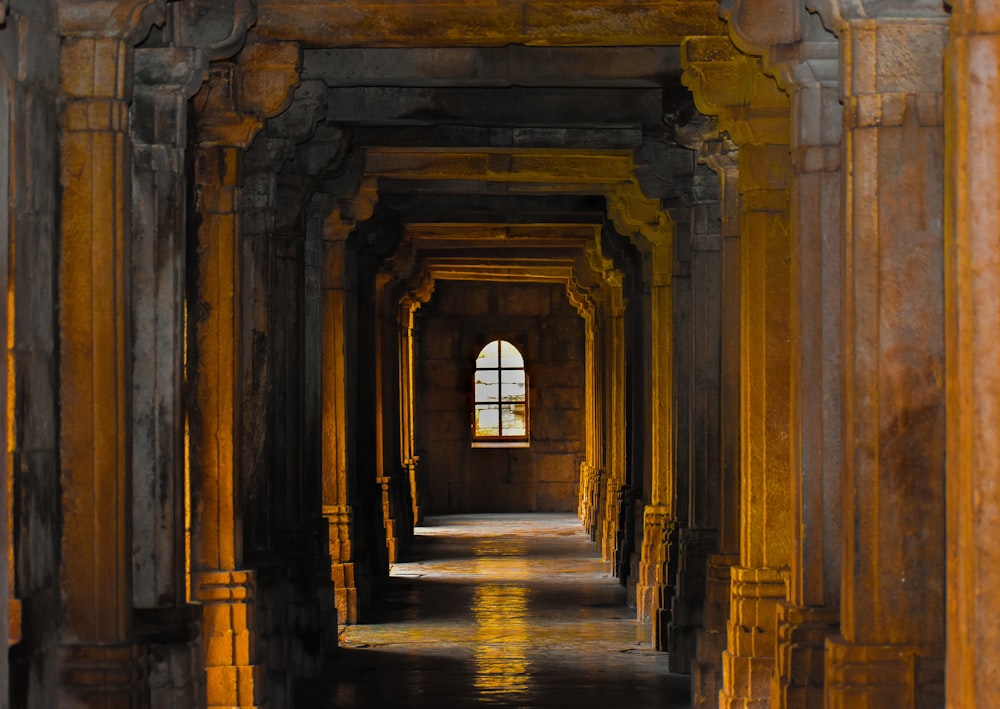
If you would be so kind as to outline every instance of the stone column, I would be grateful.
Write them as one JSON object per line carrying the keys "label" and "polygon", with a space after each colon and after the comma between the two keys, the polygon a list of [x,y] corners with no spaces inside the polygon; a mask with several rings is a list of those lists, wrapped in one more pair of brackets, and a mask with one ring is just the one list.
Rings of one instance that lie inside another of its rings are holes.
{"label": "stone column", "polygon": [[946,181],[945,186],[945,255],[947,426],[947,552],[948,574],[946,701],[948,707],[992,706],[1000,703],[1000,679],[995,671],[1000,638],[996,623],[989,622],[1000,608],[997,526],[1000,498],[996,483],[1000,390],[997,384],[996,333],[1000,331],[1000,311],[996,298],[1000,261],[996,238],[1000,214],[995,198],[997,177],[1000,173],[1000,146],[996,139],[997,114],[1000,109],[1000,80],[995,69],[1000,63],[1000,39],[996,6],[976,0],[952,2],[952,16],[946,61],[945,90]]}
{"label": "stone column", "polygon": [[905,16],[880,17],[879,3],[852,3],[847,14],[824,18],[840,32],[844,112],[843,347],[843,576],[840,637],[828,640],[826,651],[826,707],[939,706],[943,701],[944,623],[944,554],[945,376],[943,206],[943,55],[948,27],[939,5],[915,1]]}
{"label": "stone column", "polygon": [[295,44],[251,43],[240,53],[239,64],[217,63],[194,101],[197,112],[197,148],[195,164],[199,219],[195,284],[189,308],[193,352],[190,368],[190,469],[192,492],[192,597],[201,603],[208,707],[254,707],[266,703],[263,665],[256,653],[254,619],[256,580],[254,572],[244,566],[240,501],[242,481],[237,434],[241,399],[239,389],[241,322],[240,255],[241,155],[262,125],[262,119],[284,110],[297,80],[299,52]]}
{"label": "stone column", "polygon": [[648,287],[648,339],[644,346],[649,353],[647,389],[649,393],[648,417],[644,427],[649,442],[648,453],[642,463],[644,486],[643,532],[636,590],[636,605],[640,620],[657,622],[660,612],[669,613],[669,599],[672,594],[668,570],[671,540],[676,530],[676,521],[672,446],[673,352],[672,285],[674,224],[658,200],[645,197],[636,182],[621,186],[607,195],[608,213],[618,232],[629,237],[643,255],[643,279]]}
{"label": "stone column", "polygon": [[602,448],[602,455],[592,473],[596,490],[596,503],[604,508],[598,514],[598,521],[603,523],[603,558],[611,563],[611,573],[620,578],[626,576],[630,555],[626,542],[630,531],[626,526],[631,517],[634,486],[627,478],[625,455],[625,349],[624,318],[625,306],[620,276],[607,283],[599,312],[601,326],[600,339],[595,344],[601,371],[595,371],[595,384],[601,384],[598,393],[602,430],[607,432],[607,439]]}
{"label": "stone column", "polygon": [[690,299],[688,307],[690,372],[689,376],[690,416],[690,432],[687,440],[678,443],[689,450],[689,489],[686,497],[678,496],[678,506],[685,506],[687,523],[679,530],[676,592],[672,600],[670,619],[666,640],[670,667],[673,672],[690,673],[694,659],[696,635],[702,624],[706,584],[706,567],[708,555],[716,550],[719,524],[721,481],[721,420],[720,397],[721,349],[721,237],[719,231],[718,178],[708,167],[698,165],[692,179],[692,231],[689,247]]}
{"label": "stone column", "polygon": [[356,404],[353,373],[357,356],[353,334],[356,330],[356,292],[354,254],[347,244],[348,237],[358,223],[371,217],[377,197],[375,179],[365,179],[354,196],[335,201],[332,210],[317,202],[315,207],[323,213],[322,333],[322,422],[323,515],[328,521],[329,546],[339,624],[358,623],[359,609],[370,589],[357,572],[359,558],[355,549],[359,536],[354,506],[357,481],[355,439],[351,431],[355,418],[353,410]]}
{"label": "stone column", "polygon": [[1000,26],[995,5],[977,0],[954,1],[946,63],[945,97],[946,167],[945,248],[947,428],[947,532],[948,546],[946,703],[948,707],[980,707],[1000,705],[1000,677],[996,670],[1000,648],[1000,631],[992,620],[1000,610],[1000,569],[995,562],[1000,554],[997,526],[1000,516],[1000,491],[996,484],[1000,390],[995,336],[1000,330],[997,289],[1000,260],[996,239],[1000,222],[1000,207],[996,200],[1000,153],[995,134],[1000,108],[1000,80],[995,67],[1000,66]]}
{"label": "stone column", "polygon": [[692,89],[699,111],[719,117],[719,128],[728,132],[740,149],[739,187],[742,211],[740,219],[741,291],[741,382],[740,565],[731,569],[731,614],[720,704],[727,707],[768,706],[776,651],[777,603],[786,597],[787,569],[791,560],[790,478],[791,368],[791,241],[789,233],[789,102],[772,79],[763,74],[759,60],[739,53],[720,38],[691,38],[683,46],[684,82]]}
{"label": "stone column", "polygon": [[421,300],[408,296],[400,298],[398,315],[399,349],[399,384],[401,452],[402,462],[408,476],[412,508],[411,513],[414,524],[419,524],[424,520],[421,508],[422,488],[419,472],[419,456],[415,448],[414,405],[414,314],[421,304]]}
{"label": "stone column", "polygon": [[63,611],[60,653],[62,670],[59,705],[65,707],[142,707],[148,691],[145,648],[135,643],[132,632],[130,485],[130,327],[129,316],[131,155],[128,126],[133,41],[148,30],[157,9],[152,2],[124,1],[100,4],[63,3],[57,8],[61,35],[60,81],[63,92],[61,144],[61,249],[59,255],[59,379],[61,407],[60,440],[62,541],[61,566]]}
{"label": "stone column", "polygon": [[398,490],[402,469],[399,453],[398,426],[390,425],[394,415],[399,411],[398,392],[398,379],[399,363],[397,357],[399,350],[395,341],[398,300],[394,303],[390,294],[389,284],[394,274],[383,270],[376,274],[375,293],[375,379],[376,455],[377,477],[381,492],[388,562],[395,563],[399,557],[399,547],[406,528],[412,528],[412,520],[408,520],[412,507],[401,508]]}
{"label": "stone column", "polygon": [[788,601],[778,604],[778,661],[772,687],[773,706],[807,708],[823,704],[825,640],[839,629],[842,542],[840,520],[841,432],[840,428],[842,291],[840,241],[841,217],[841,154],[842,112],[838,91],[838,46],[835,38],[822,27],[818,16],[796,7],[801,14],[801,41],[771,49],[770,62],[791,96],[793,129],[791,190],[793,298],[792,338],[795,352],[793,363],[791,477],[793,548]]}
{"label": "stone column", "polygon": [[739,231],[741,204],[738,188],[739,152],[732,142],[725,137],[704,141],[699,148],[699,159],[718,175],[720,201],[720,252],[719,276],[720,362],[719,373],[720,439],[718,470],[715,474],[718,478],[716,521],[716,552],[708,555],[705,571],[705,591],[702,614],[702,630],[697,634],[694,664],[692,668],[693,702],[696,707],[717,707],[722,683],[722,654],[726,648],[727,628],[730,615],[730,569],[739,562],[740,497],[739,491],[740,431],[740,236]]}
{"label": "stone column", "polygon": [[[204,58],[193,48],[136,49],[134,61],[135,83],[130,125],[134,158],[132,169],[132,261],[131,265],[132,389],[132,442],[133,598],[138,631],[149,644],[150,703],[152,707],[195,706],[203,696],[199,608],[187,603],[188,560],[185,527],[188,492],[185,479],[184,382],[184,303],[187,211],[185,165],[187,140],[188,100],[202,83]],[[178,668],[186,668],[187,682],[178,681]]]}

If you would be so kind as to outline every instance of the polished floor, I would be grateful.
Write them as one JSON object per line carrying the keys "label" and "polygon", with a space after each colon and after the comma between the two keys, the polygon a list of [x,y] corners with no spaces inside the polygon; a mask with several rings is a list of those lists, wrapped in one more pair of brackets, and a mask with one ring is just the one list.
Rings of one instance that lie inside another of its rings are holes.
{"label": "polished floor", "polygon": [[635,622],[635,612],[625,606],[625,589],[606,573],[606,566],[574,515],[538,514],[530,515],[468,515],[431,518],[421,527],[405,562],[393,565],[389,591],[368,624],[344,628],[336,660],[321,680],[299,690],[298,709],[365,709],[386,708],[413,709],[479,707],[597,707],[631,709],[689,707],[689,677],[667,673],[667,655],[650,650],[648,631]]}

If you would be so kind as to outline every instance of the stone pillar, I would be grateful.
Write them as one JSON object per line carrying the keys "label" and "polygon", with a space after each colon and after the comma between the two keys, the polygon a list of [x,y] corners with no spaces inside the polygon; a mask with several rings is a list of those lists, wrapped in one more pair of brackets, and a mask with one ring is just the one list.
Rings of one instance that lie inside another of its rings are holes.
{"label": "stone pillar", "polygon": [[676,528],[672,443],[673,357],[672,287],[674,224],[658,200],[646,197],[635,182],[619,187],[607,195],[608,213],[618,232],[629,237],[643,255],[643,279],[648,286],[648,341],[648,378],[649,406],[644,428],[649,440],[648,454],[642,463],[644,483],[643,531],[636,589],[636,606],[640,620],[656,622],[660,613],[669,613],[669,599],[672,593],[669,576],[670,544]]}
{"label": "stone pillar", "polygon": [[195,168],[199,218],[195,286],[191,299],[189,325],[193,342],[189,381],[191,406],[189,447],[192,494],[192,597],[201,603],[208,707],[257,707],[266,703],[263,665],[256,653],[254,624],[256,580],[254,572],[244,567],[240,502],[242,481],[237,432],[241,414],[239,384],[242,333],[240,261],[241,154],[262,125],[262,119],[285,109],[297,79],[299,51],[295,44],[251,43],[241,52],[239,64],[219,63],[213,66],[208,80],[194,99],[198,129]]}
{"label": "stone pillar", "polygon": [[389,285],[393,277],[392,273],[383,270],[376,274],[375,295],[375,381],[376,453],[377,479],[381,493],[388,560],[391,565],[398,560],[401,536],[406,537],[405,528],[412,528],[412,520],[408,520],[413,507],[401,508],[398,490],[400,476],[403,472],[400,457],[399,427],[392,425],[392,420],[400,408],[397,400],[399,363],[397,357],[399,351],[395,338],[397,333],[396,320],[398,313],[398,301],[392,302]]}
{"label": "stone pillar", "polygon": [[728,132],[740,149],[739,189],[741,197],[741,382],[740,565],[731,569],[731,614],[720,704],[727,707],[768,706],[776,652],[777,604],[786,597],[787,569],[791,560],[790,478],[791,366],[791,241],[789,233],[789,102],[772,79],[763,74],[759,60],[738,53],[721,38],[691,38],[683,46],[684,81],[692,90],[701,112],[719,117],[719,128]]}
{"label": "stone pillar", "polygon": [[692,672],[692,703],[698,707],[717,707],[722,683],[722,654],[726,648],[727,630],[730,614],[730,568],[739,562],[740,499],[739,494],[740,428],[740,235],[739,231],[741,204],[738,187],[739,151],[726,137],[704,141],[699,149],[699,159],[716,172],[719,182],[720,208],[720,300],[719,307],[720,329],[719,375],[720,437],[716,518],[716,553],[709,554],[706,560],[702,628],[697,634],[695,656]]}
{"label": "stone pillar", "polygon": [[625,367],[624,302],[621,278],[607,282],[599,313],[602,325],[599,344],[595,342],[601,370],[594,377],[601,383],[598,397],[601,407],[602,430],[606,432],[607,439],[602,448],[602,455],[593,471],[596,503],[604,508],[598,513],[598,521],[603,523],[603,558],[611,563],[611,572],[620,579],[625,577],[631,549],[627,549],[628,522],[631,518],[634,485],[627,478],[625,455]]}
{"label": "stone pillar", "polygon": [[185,166],[187,139],[188,100],[203,81],[203,58],[195,49],[136,49],[134,62],[135,82],[130,124],[134,159],[132,167],[132,261],[131,265],[132,389],[132,442],[133,598],[138,632],[149,645],[150,707],[197,706],[203,695],[199,608],[187,604],[188,557],[185,536],[188,492],[185,479],[184,382],[184,311],[186,232],[187,220]]}
{"label": "stone pillar", "polygon": [[322,439],[323,501],[322,512],[328,523],[331,569],[340,624],[358,623],[359,609],[370,589],[357,572],[359,559],[356,548],[359,532],[354,508],[357,482],[355,438],[351,429],[355,421],[354,409],[357,401],[353,376],[357,354],[353,335],[356,331],[357,308],[355,255],[346,242],[357,223],[371,217],[377,197],[375,179],[365,179],[353,197],[336,201],[331,210],[317,203],[317,208],[323,210],[322,337]]}
{"label": "stone pillar", "polygon": [[996,533],[1000,507],[1000,492],[996,485],[1000,392],[995,347],[1000,325],[996,281],[1000,270],[996,238],[1000,224],[996,184],[1000,170],[1000,151],[995,134],[1000,106],[1000,80],[995,69],[1000,63],[1000,26],[995,5],[977,0],[954,1],[946,63],[946,185],[945,260],[947,396],[947,535],[948,545],[946,705],[953,708],[1000,705],[1000,676],[996,671],[1000,632],[992,620],[1000,610],[1000,572],[995,561],[1000,553],[1000,538]]}
{"label": "stone pillar", "polygon": [[415,525],[422,523],[423,515],[421,508],[422,488],[419,472],[419,456],[415,449],[414,400],[414,313],[421,304],[421,300],[408,296],[400,299],[398,317],[399,347],[399,386],[401,457],[409,482],[412,518]]}
{"label": "stone pillar", "polygon": [[121,1],[100,6],[65,3],[58,8],[61,35],[60,81],[63,92],[61,144],[61,249],[59,255],[59,374],[61,407],[60,440],[62,541],[61,570],[63,605],[59,705],[65,707],[143,707],[148,690],[145,648],[134,642],[132,626],[130,497],[130,330],[129,313],[131,157],[128,124],[133,40],[147,31],[157,9],[152,2]]}
{"label": "stone pillar", "polygon": [[687,511],[687,522],[679,532],[676,592],[673,598],[666,642],[671,672],[690,673],[695,653],[695,638],[702,625],[708,555],[716,550],[719,523],[721,482],[721,419],[720,415],[721,329],[721,240],[718,215],[718,177],[708,168],[700,164],[695,170],[692,181],[692,232],[689,251],[690,294],[689,311],[689,349],[690,433],[687,440],[678,443],[689,450],[689,488],[686,498],[678,497],[678,506],[683,505]]}
{"label": "stone pillar", "polygon": [[805,709],[823,704],[825,639],[837,632],[839,621],[842,543],[840,520],[841,432],[840,428],[842,291],[840,242],[842,109],[838,91],[838,46],[835,38],[822,27],[819,17],[800,8],[803,38],[799,42],[771,49],[770,60],[791,96],[793,128],[791,198],[794,306],[792,326],[795,355],[793,362],[791,476],[793,547],[788,600],[778,606],[778,653],[771,698],[774,706]]}
{"label": "stone pillar", "polygon": [[944,622],[944,554],[945,376],[943,208],[943,74],[941,61],[948,25],[938,6],[918,1],[908,11],[909,17],[880,17],[878,3],[852,4],[839,19],[844,116],[843,363],[843,576],[840,637],[828,640],[826,651],[826,707],[937,706],[943,704]]}

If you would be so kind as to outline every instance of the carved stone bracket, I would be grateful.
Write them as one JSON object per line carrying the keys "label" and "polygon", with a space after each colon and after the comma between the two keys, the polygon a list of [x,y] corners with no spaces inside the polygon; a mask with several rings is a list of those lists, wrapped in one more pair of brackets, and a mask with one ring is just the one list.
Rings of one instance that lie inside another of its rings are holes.
{"label": "carved stone bracket", "polygon": [[750,143],[788,143],[788,96],[782,92],[773,78],[764,74],[761,59],[741,53],[728,38],[714,37],[690,37],[681,45],[682,83],[692,91],[697,108],[704,114],[717,117],[719,130],[728,132],[733,141],[739,145]]}

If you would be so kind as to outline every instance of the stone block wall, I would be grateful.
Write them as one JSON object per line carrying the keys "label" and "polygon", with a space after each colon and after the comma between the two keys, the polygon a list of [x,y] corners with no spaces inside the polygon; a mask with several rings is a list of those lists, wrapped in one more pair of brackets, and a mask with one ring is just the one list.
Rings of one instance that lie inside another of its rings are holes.
{"label": "stone block wall", "polygon": [[[564,287],[556,284],[484,283],[438,281],[432,300],[418,312],[418,383],[416,413],[418,446],[427,465],[422,498],[429,514],[479,512],[548,511],[574,511],[577,503],[578,469],[584,454],[584,321],[566,299]],[[481,347],[494,339],[506,339],[518,347],[524,357],[529,385],[530,446],[515,448],[472,448],[473,365]]]}

